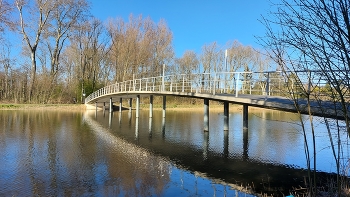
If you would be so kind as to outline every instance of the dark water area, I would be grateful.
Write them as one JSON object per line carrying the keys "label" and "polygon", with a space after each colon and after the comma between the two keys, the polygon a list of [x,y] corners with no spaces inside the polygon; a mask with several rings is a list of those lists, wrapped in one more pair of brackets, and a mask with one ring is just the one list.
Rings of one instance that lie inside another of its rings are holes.
{"label": "dark water area", "polygon": [[[230,112],[230,131],[223,131],[223,113],[219,111],[210,112],[210,132],[203,132],[203,111],[168,111],[164,120],[161,111],[154,111],[153,118],[149,118],[148,110],[141,110],[139,118],[135,118],[135,112],[129,113],[128,111],[109,113],[91,111],[83,112],[17,111],[0,111],[0,196],[256,196],[252,194],[271,194],[276,196],[288,195],[290,190],[294,187],[304,186],[305,177],[307,176],[303,138],[299,125],[295,124],[296,116],[290,113],[271,111],[256,111],[249,114],[249,130],[243,131],[241,112]],[[323,127],[319,126],[319,142],[318,171],[330,173],[335,171],[335,165],[326,140]]]}

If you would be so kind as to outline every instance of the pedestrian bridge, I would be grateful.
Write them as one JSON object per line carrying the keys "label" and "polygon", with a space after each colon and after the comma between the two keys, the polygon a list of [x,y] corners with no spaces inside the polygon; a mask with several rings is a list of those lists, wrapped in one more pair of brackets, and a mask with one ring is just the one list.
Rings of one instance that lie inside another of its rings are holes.
{"label": "pedestrian bridge", "polygon": [[[306,114],[309,114],[307,102],[302,95],[306,92],[310,92],[312,87],[322,87],[322,80],[319,76],[317,81],[311,80],[312,76],[317,77],[317,72],[304,71],[300,71],[297,77],[288,77],[277,71],[271,72],[236,72],[210,73],[192,74],[166,75],[155,77],[134,79],[109,85],[94,92],[85,99],[85,104],[91,109],[106,108],[106,102],[109,107],[109,111],[113,112],[113,103],[119,102],[119,110],[122,110],[122,99],[129,99],[129,110],[132,110],[131,102],[133,98],[136,98],[136,117],[139,118],[139,111],[140,97],[149,97],[150,105],[150,117],[152,117],[153,105],[153,96],[163,96],[163,117],[165,117],[166,103],[166,96],[174,96],[204,99],[204,130],[209,130],[209,100],[213,100],[223,102],[224,112],[224,129],[228,131],[229,103],[243,105],[243,127],[248,129],[248,107],[251,106],[262,108]],[[343,114],[338,111],[333,111],[334,103],[325,101],[321,103],[317,102],[311,102],[311,115],[322,116],[336,118],[341,118]],[[298,99],[290,99],[291,95]]]}

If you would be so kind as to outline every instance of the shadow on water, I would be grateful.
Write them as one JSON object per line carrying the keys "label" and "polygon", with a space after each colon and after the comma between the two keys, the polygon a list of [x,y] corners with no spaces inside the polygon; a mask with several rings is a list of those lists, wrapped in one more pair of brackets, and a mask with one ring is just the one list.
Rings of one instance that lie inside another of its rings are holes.
{"label": "shadow on water", "polygon": [[[125,129],[123,119],[126,117],[124,113],[118,113],[119,124],[115,127],[111,127],[110,130],[113,135],[123,138],[130,143],[134,143],[163,157],[167,158],[176,165],[194,172],[199,172],[203,174],[207,177],[218,179],[231,184],[243,186],[245,188],[252,188],[256,193],[269,194],[277,196],[289,195],[291,190],[295,188],[305,187],[305,180],[308,175],[306,170],[299,167],[281,163],[262,161],[254,156],[250,157],[250,131],[241,129],[241,150],[239,154],[234,151],[232,147],[236,147],[235,141],[230,139],[233,134],[228,131],[219,131],[223,134],[219,136],[210,133],[213,131],[206,132],[195,130],[202,127],[197,125],[199,121],[191,119],[186,120],[179,118],[179,116],[168,113],[165,119],[160,116],[153,116],[153,118],[148,118],[146,112],[139,118],[135,118],[128,116],[128,124],[135,124],[135,134],[132,139],[130,129]],[[327,179],[334,175],[327,173],[319,172],[318,176]],[[221,138],[221,142],[221,148],[216,148],[213,144],[220,140],[216,138]],[[101,125],[106,125],[104,120],[97,119]],[[188,124],[186,128],[182,126]],[[263,117],[267,119],[272,117]],[[181,123],[181,127],[177,126]],[[180,130],[183,129],[188,131]]]}

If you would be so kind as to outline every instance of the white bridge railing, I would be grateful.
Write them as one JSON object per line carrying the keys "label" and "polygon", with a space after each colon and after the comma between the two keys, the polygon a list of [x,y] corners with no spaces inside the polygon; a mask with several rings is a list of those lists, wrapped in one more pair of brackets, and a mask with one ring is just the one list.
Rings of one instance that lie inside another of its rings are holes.
{"label": "white bridge railing", "polygon": [[92,93],[85,99],[85,103],[91,102],[97,98],[107,95],[130,92],[175,92],[198,93],[216,94],[223,93],[232,94],[237,97],[240,94],[273,95],[283,96],[292,89],[294,93],[302,94],[302,92],[315,90],[317,86],[319,91],[325,84],[325,80],[323,80],[320,72],[314,71],[297,71],[297,75],[289,74],[287,77],[286,74],[279,71],[271,71],[269,72],[229,72],[211,73],[189,74],[170,75],[146,78],[136,79],[119,82],[102,88]]}

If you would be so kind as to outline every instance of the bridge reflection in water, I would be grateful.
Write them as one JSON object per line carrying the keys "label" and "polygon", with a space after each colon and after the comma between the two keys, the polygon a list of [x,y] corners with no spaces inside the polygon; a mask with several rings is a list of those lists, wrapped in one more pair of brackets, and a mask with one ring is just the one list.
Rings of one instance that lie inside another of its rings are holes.
{"label": "bridge reflection in water", "polygon": [[[113,118],[113,113],[108,113],[108,126],[104,124],[107,118],[106,113],[100,114],[95,113],[94,118],[91,112],[87,111],[84,115],[84,122],[87,123],[96,136],[105,142],[110,145],[110,147],[123,155],[123,161],[137,169],[140,175],[134,175],[131,177],[140,177],[139,184],[144,184],[148,185],[151,180],[153,187],[158,189],[158,191],[145,191],[154,196],[153,192],[157,195],[166,196],[172,196],[172,194],[195,195],[199,195],[240,196],[253,196],[248,193],[253,193],[250,187],[243,187],[240,185],[225,182],[221,179],[210,176],[205,172],[188,169],[180,163],[173,163],[167,155],[154,149],[146,149],[140,146],[139,135],[139,122],[137,117],[134,125],[131,124],[132,115],[130,111],[124,118],[128,117],[128,121],[122,121],[122,116],[127,114],[119,113],[118,119]],[[124,127],[130,128],[135,126],[134,140],[139,142],[135,144],[129,142],[127,137],[115,135],[115,130],[121,128],[121,125],[127,123]],[[161,147],[166,145],[165,125],[165,122],[162,122],[162,133],[161,138],[164,143],[159,144],[158,142],[154,143],[161,150],[166,152],[168,150]],[[148,140],[152,141],[156,137],[152,137],[152,118],[150,118],[148,136]],[[129,194],[135,190],[130,188]],[[147,196],[147,194],[141,193],[141,196]],[[117,121],[117,124],[113,124],[113,121]]]}
{"label": "bridge reflection in water", "polygon": [[[249,130],[245,130],[241,124],[235,127],[232,135],[227,131],[223,131],[219,128],[214,131],[212,127],[210,132],[198,132],[198,125],[201,121],[200,112],[196,112],[195,115],[187,116],[189,112],[185,113],[179,112],[168,112],[167,117],[164,119],[161,112],[155,110],[156,114],[152,118],[148,118],[148,111],[141,111],[139,119],[131,115],[130,112],[125,111],[123,112],[109,113],[95,112],[95,120],[104,127],[109,129],[112,134],[153,152],[167,158],[176,165],[194,172],[204,173],[207,177],[219,179],[231,184],[249,186],[253,187],[255,192],[262,193],[284,193],[286,196],[292,188],[304,185],[304,179],[307,175],[307,171],[303,169],[296,164],[291,164],[287,162],[270,160],[268,155],[264,155],[258,151],[270,150],[272,144],[266,144],[264,149],[256,150],[254,143],[255,133],[251,135]],[[287,144],[286,147],[293,146],[299,146],[293,140],[298,141],[298,138],[288,136],[283,132],[280,133],[287,136],[275,140],[279,140],[283,143],[289,142],[295,145]],[[231,122],[235,125],[238,123],[241,116],[236,113],[231,114]],[[288,151],[285,147],[272,147],[277,149],[274,154],[280,155]],[[211,118],[214,122],[224,114],[219,115],[213,114]],[[299,152],[299,156],[291,159],[297,160],[302,158],[302,145]],[[257,118],[251,113],[249,119],[254,122]],[[264,154],[272,154],[271,150]],[[255,130],[257,126],[255,125],[251,128]],[[214,128],[220,123],[213,125]],[[263,142],[267,139],[260,139]],[[319,175],[326,175],[324,172]],[[264,133],[263,128],[260,133]],[[241,129],[241,134],[237,133]],[[92,112],[90,116],[94,116]],[[236,147],[240,144],[240,148]],[[286,156],[278,156],[283,158]]]}

